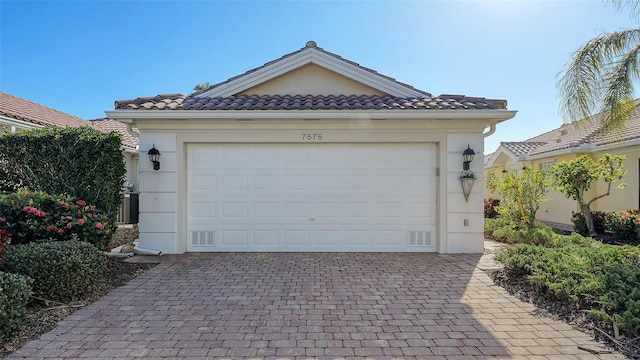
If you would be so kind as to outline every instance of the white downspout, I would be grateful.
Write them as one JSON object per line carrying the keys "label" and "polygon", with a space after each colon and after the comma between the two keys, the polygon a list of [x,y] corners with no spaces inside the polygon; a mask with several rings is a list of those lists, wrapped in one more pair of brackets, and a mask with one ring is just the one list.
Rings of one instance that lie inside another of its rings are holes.
{"label": "white downspout", "polygon": [[489,131],[483,133],[484,138],[485,138],[495,133],[496,129],[496,125],[495,123],[491,123],[489,127]]}
{"label": "white downspout", "polygon": [[127,128],[127,132],[132,136],[135,138],[139,138],[139,134],[133,131],[133,123],[128,123],[126,124]]}

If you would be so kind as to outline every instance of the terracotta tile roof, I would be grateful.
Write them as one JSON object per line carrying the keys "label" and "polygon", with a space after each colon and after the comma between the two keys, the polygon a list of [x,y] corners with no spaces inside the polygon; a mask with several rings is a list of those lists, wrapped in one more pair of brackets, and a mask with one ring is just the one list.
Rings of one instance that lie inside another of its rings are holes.
{"label": "terracotta tile roof", "polygon": [[220,86],[257,71],[268,66],[281,61],[299,53],[304,51],[309,48],[313,48],[321,52],[366,71],[389,80],[401,85],[407,87],[424,94],[427,98],[433,96],[425,91],[417,89],[408,84],[400,82],[391,77],[381,74],[374,70],[363,66],[355,62],[346,59],[334,53],[327,51],[319,46],[313,41],[308,41],[305,47],[276,59],[268,62],[256,68],[249,70],[242,74],[235,76],[224,81],[210,86],[209,88],[191,94],[191,96],[195,96]]}
{"label": "terracotta tile roof", "polygon": [[560,127],[529,139],[522,142],[506,142],[500,144],[517,155],[527,154],[531,156],[544,154],[549,152],[579,147],[586,144],[592,144],[599,146],[636,139],[640,138],[640,109],[634,112],[632,116],[628,119],[625,126],[605,134],[603,134],[599,115],[595,115],[589,118],[569,124],[565,124]]}
{"label": "terracotta tile roof", "polygon": [[500,100],[444,94],[437,97],[405,98],[388,96],[352,95],[263,95],[216,97],[207,97],[187,96],[179,94],[169,94],[126,100],[119,100],[115,102],[115,109],[144,110],[431,110],[462,109],[506,109],[507,105],[506,100]]}
{"label": "terracotta tile roof", "polygon": [[100,119],[88,121],[78,117],[10,94],[4,92],[0,92],[0,115],[10,118],[27,122],[37,125],[46,126],[71,127],[90,126],[106,133],[112,131],[116,131],[122,134],[123,138],[123,146],[134,149],[138,146],[139,140],[127,132],[126,125],[114,120],[108,119]]}
{"label": "terracotta tile roof", "polygon": [[86,121],[80,118],[28,100],[8,94],[4,92],[0,92],[0,115],[19,120],[43,126],[76,127],[87,125]]}
{"label": "terracotta tile roof", "polygon": [[[125,124],[115,120],[106,118],[98,119],[89,120],[89,124],[94,128],[100,131],[107,133],[114,131],[120,133],[122,136],[122,145],[128,148],[133,149],[137,149],[139,143],[139,139],[133,136],[128,132]],[[138,129],[134,128],[133,129],[134,132],[139,134]]]}
{"label": "terracotta tile roof", "polygon": [[515,155],[518,156],[525,154],[529,154],[534,151],[539,147],[547,143],[544,142],[533,142],[525,141],[523,142],[501,142],[501,146],[505,147]]}

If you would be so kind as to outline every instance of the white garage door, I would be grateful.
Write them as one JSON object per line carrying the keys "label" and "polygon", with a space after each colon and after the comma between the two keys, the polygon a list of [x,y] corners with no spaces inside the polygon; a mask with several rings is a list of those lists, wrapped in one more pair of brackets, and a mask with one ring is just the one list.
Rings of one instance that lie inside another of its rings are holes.
{"label": "white garage door", "polygon": [[430,143],[356,144],[190,144],[188,148],[187,249],[193,251],[319,251],[339,252],[360,251],[435,251],[436,215],[436,146]]}

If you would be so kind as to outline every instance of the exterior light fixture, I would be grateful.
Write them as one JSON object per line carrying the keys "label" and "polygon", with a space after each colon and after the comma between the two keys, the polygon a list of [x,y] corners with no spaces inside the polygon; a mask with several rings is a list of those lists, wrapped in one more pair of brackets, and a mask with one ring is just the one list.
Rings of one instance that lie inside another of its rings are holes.
{"label": "exterior light fixture", "polygon": [[470,163],[473,161],[475,154],[474,150],[468,145],[467,149],[464,150],[462,154],[463,158],[463,170],[460,176],[460,179],[465,200],[467,202],[472,189],[474,183],[476,179],[475,175],[470,169]]}
{"label": "exterior light fixture", "polygon": [[148,155],[150,160],[153,164],[153,169],[155,170],[159,170],[160,168],[160,164],[159,159],[161,154],[160,153],[155,147],[155,143],[152,148],[148,150]]}
{"label": "exterior light fixture", "polygon": [[470,168],[470,162],[472,162],[474,158],[475,154],[474,150],[470,148],[469,144],[467,148],[468,149],[465,149],[462,155],[463,155],[463,170],[468,171]]}

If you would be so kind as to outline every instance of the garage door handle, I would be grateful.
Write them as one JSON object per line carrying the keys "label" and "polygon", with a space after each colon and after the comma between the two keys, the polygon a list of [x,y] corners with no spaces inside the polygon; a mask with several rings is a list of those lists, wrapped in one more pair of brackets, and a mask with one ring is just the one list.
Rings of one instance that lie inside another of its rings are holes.
{"label": "garage door handle", "polygon": [[308,218],[312,221],[315,221],[316,219],[316,217],[310,217]]}

